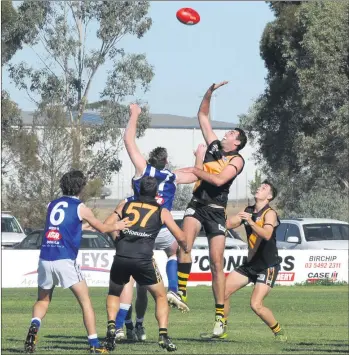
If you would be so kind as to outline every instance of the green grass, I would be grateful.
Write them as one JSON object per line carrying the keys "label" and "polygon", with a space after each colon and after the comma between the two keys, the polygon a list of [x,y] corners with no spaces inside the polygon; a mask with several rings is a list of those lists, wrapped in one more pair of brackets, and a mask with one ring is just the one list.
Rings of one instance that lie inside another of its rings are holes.
{"label": "green grass", "polygon": [[[289,336],[289,340],[286,344],[275,343],[271,330],[250,310],[249,301],[252,288],[248,287],[235,294],[231,300],[232,307],[228,330],[229,336],[227,340],[219,341],[200,340],[199,333],[212,331],[213,319],[213,303],[211,287],[195,287],[189,289],[189,304],[191,312],[184,315],[175,310],[171,310],[169,329],[169,333],[178,347],[178,353],[183,354],[341,354],[348,353],[348,286],[291,286],[289,287],[275,287],[265,302],[273,311],[276,317]],[[80,308],[69,290],[63,290],[59,288],[55,292],[52,304],[39,332],[38,354],[50,353],[57,354],[73,354],[84,353],[87,345],[85,330],[83,326]],[[31,309],[36,296],[36,289],[2,289],[2,354],[23,353],[23,344],[31,317]],[[157,347],[157,326],[154,316],[154,302],[149,299],[149,307],[145,322],[148,339],[146,343],[121,343],[114,352],[121,354],[161,354],[165,351]],[[97,318],[97,329],[100,337],[104,337],[106,323],[105,304],[106,288],[91,288],[90,291]]]}

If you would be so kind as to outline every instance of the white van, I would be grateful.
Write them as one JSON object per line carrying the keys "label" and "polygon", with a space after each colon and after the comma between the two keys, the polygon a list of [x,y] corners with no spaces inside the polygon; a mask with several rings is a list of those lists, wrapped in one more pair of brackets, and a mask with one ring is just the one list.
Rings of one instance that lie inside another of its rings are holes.
{"label": "white van", "polygon": [[279,227],[277,228],[276,233],[277,245],[278,249],[312,249],[335,250],[348,250],[349,240],[349,224],[346,222],[337,220],[321,218],[297,218],[295,219],[282,219]]}

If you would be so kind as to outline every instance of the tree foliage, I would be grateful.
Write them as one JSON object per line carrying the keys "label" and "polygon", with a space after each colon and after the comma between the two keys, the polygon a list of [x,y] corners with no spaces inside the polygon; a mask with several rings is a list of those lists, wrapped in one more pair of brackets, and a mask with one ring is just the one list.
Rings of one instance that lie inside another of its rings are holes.
{"label": "tree foliage", "polygon": [[[122,38],[129,36],[142,37],[151,26],[151,20],[147,15],[149,5],[147,1],[128,2],[80,1],[59,2],[43,1],[24,1],[18,9],[18,16],[25,19],[28,12],[34,17],[45,12],[45,22],[40,26],[33,26],[37,32],[36,41],[31,45],[43,65],[33,67],[24,61],[9,67],[10,77],[20,89],[24,90],[37,105],[39,111],[44,110],[46,106],[55,105],[61,106],[67,114],[67,119],[72,127],[70,140],[73,146],[73,154],[72,167],[82,169],[88,160],[93,171],[89,171],[90,175],[101,177],[104,182],[109,182],[112,173],[120,170],[120,163],[116,155],[107,153],[107,149],[103,149],[107,141],[114,143],[120,135],[120,126],[125,120],[126,108],[122,105],[123,101],[134,94],[139,85],[146,92],[154,75],[152,66],[148,64],[144,54],[126,53],[119,44]],[[107,80],[101,91],[101,101],[108,104],[101,108],[102,121],[95,129],[86,129],[83,119],[90,91],[99,71],[103,67],[107,67]],[[145,109],[143,128],[147,125],[149,118]],[[92,149],[98,145],[103,151]],[[101,171],[101,161],[105,168]]]}
{"label": "tree foliage", "polygon": [[173,205],[173,210],[184,210],[186,209],[188,204],[192,197],[193,189],[193,185],[188,185],[180,184],[182,185],[177,185],[177,188],[175,197]]}
{"label": "tree foliage", "polygon": [[33,13],[30,7],[23,6],[19,14],[13,6],[13,2],[8,0],[1,0],[1,52],[2,66],[8,62],[18,50],[22,48],[24,44],[29,44],[34,43],[39,29],[42,28],[46,18],[48,7],[48,3],[46,2],[40,7],[38,12]]}
{"label": "tree foliage", "polygon": [[[172,209],[175,210],[181,210],[179,211],[185,210],[188,204],[192,197],[193,189],[194,184],[178,184],[177,187]],[[172,172],[178,168],[174,165],[170,163],[168,165],[168,169]]]}
{"label": "tree foliage", "polygon": [[23,161],[31,163],[34,158],[36,144],[34,135],[23,128],[21,117],[21,111],[16,103],[13,102],[6,91],[2,91],[1,126],[1,173],[2,177],[10,176],[15,173],[18,166]]}
{"label": "tree foliage", "polygon": [[[7,67],[11,78],[18,88],[27,94],[35,103],[37,107],[33,124],[29,130],[24,130],[28,135],[28,145],[20,144],[21,152],[13,145],[8,153],[16,157],[15,173],[5,183],[7,209],[15,210],[19,217],[28,221],[33,227],[42,225],[47,202],[59,195],[59,180],[63,173],[72,168],[79,168],[86,173],[90,181],[82,198],[87,199],[92,196],[98,196],[103,185],[111,181],[112,174],[120,170],[123,162],[117,157],[122,145],[122,129],[126,125],[129,114],[128,106],[124,105],[139,87],[146,92],[154,75],[153,68],[148,62],[144,54],[125,53],[120,40],[131,36],[142,37],[151,27],[151,20],[147,15],[150,4],[146,1],[129,1],[114,2],[82,0],[61,2],[43,1],[24,1],[13,13],[17,20],[11,24],[12,33],[23,35],[23,29],[29,27],[17,46],[14,35],[6,37],[8,45],[18,49],[24,44],[30,46],[39,60],[33,65],[24,60],[16,64],[10,62]],[[101,70],[107,70],[107,78],[100,91],[100,101],[89,104],[88,98]],[[149,123],[149,113],[147,105],[137,102],[143,105],[137,135],[142,136]],[[96,119],[92,121],[86,121],[86,109],[94,110],[88,114]],[[14,118],[19,116],[15,106],[12,110],[7,110]]]}
{"label": "tree foliage", "polygon": [[256,192],[256,191],[261,184],[262,183],[261,172],[260,173],[257,169],[255,172],[254,180],[250,180],[249,183],[250,192],[253,196]]}
{"label": "tree foliage", "polygon": [[[257,158],[264,161],[263,172],[275,182],[281,191],[279,205],[284,211],[305,212],[301,206],[304,202],[311,203],[309,199],[322,194],[324,186],[332,191],[334,196],[348,196],[349,180],[348,155],[348,145],[349,127],[348,122],[349,108],[348,89],[349,85],[348,48],[349,28],[348,23],[349,3],[345,1],[332,1],[326,0],[307,2],[271,2],[271,7],[275,15],[275,20],[267,24],[260,43],[260,51],[268,71],[266,91],[258,98],[247,114],[241,116],[241,121],[259,147],[256,153]],[[308,210],[315,210],[319,199],[313,198],[313,207]],[[322,217],[336,216],[333,211],[328,211],[327,215]],[[348,203],[340,207],[348,212]]]}

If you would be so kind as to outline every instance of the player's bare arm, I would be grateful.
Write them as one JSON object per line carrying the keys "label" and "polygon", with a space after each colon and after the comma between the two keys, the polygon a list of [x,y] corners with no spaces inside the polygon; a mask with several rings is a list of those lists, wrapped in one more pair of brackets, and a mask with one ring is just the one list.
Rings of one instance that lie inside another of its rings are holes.
{"label": "player's bare arm", "polygon": [[239,215],[235,215],[235,216],[230,217],[227,219],[226,226],[229,229],[233,229],[238,227],[242,224],[242,220],[240,216],[239,218]]}
{"label": "player's bare arm", "polygon": [[[121,217],[123,206],[124,206],[126,202],[125,201],[121,201],[116,207],[113,212],[108,216],[104,222],[104,224],[114,224],[122,219]],[[114,240],[119,237],[120,234],[119,231],[116,231],[108,233],[113,240]]]}
{"label": "player's bare arm", "polygon": [[176,184],[190,184],[195,182],[199,179],[192,173],[189,173],[181,171],[181,169],[178,169],[173,172],[176,176],[176,181],[175,179]]}
{"label": "player's bare arm", "polygon": [[218,174],[212,174],[205,171],[201,169],[195,168],[197,167],[191,168],[186,168],[180,170],[186,172],[191,172],[198,177],[198,178],[216,186],[222,186],[230,180],[239,174],[243,167],[244,163],[242,158],[237,156],[233,158],[229,164]]}
{"label": "player's bare arm", "polygon": [[199,122],[201,129],[202,133],[207,144],[208,145],[215,140],[217,140],[217,137],[213,131],[210,121],[209,117],[211,97],[213,92],[220,87],[227,84],[229,82],[225,81],[217,84],[212,84],[205,94],[199,108],[198,115]]}
{"label": "player's bare arm", "polygon": [[163,208],[161,212],[161,217],[162,223],[164,223],[176,239],[178,243],[183,250],[187,251],[187,244],[186,237],[183,231],[178,226],[174,220],[169,210]]}
{"label": "player's bare arm", "polygon": [[136,170],[135,177],[141,176],[147,164],[146,160],[141,153],[136,143],[136,136],[137,124],[139,116],[141,112],[141,108],[136,104],[130,104],[130,116],[129,121],[124,133],[124,141],[126,149],[134,166]]}
{"label": "player's bare arm", "polygon": [[120,221],[118,221],[112,224],[105,224],[98,220],[94,215],[90,208],[86,207],[85,205],[81,205],[80,210],[79,208],[79,213],[82,219],[86,220],[92,227],[99,231],[103,233],[109,233],[115,231],[122,230],[128,228],[129,224],[130,223],[128,218],[126,218]]}
{"label": "player's bare arm", "polygon": [[263,227],[258,226],[252,219],[252,215],[250,213],[244,212],[240,212],[238,215],[241,219],[246,220],[256,234],[260,237],[266,240],[269,240],[272,236],[275,227],[278,225],[277,218],[275,211],[271,210],[266,213],[265,218],[265,222],[263,226]]}
{"label": "player's bare arm", "polygon": [[[181,168],[183,169],[178,169],[173,172],[176,176],[176,183],[179,184],[190,184],[195,182],[198,180],[197,176],[192,173],[183,171],[181,170],[187,168]],[[203,167],[203,162],[207,147],[205,144],[200,144],[197,149],[194,153],[194,154],[196,158],[195,163],[195,167],[202,169]]]}

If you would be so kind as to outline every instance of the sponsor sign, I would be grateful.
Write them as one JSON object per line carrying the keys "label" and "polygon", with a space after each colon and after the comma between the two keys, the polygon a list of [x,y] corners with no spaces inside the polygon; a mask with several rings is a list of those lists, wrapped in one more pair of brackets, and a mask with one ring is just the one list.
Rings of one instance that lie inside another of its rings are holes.
{"label": "sponsor sign", "polygon": [[[192,258],[193,262],[192,271],[189,278],[189,283],[201,284],[204,283],[211,284],[212,278],[210,270],[210,265],[208,252],[206,250],[192,251]],[[281,269],[275,283],[284,284],[289,283],[294,284],[295,276],[295,262],[296,258],[293,254],[281,253],[280,251],[281,265]],[[224,271],[226,275],[233,271],[247,261],[247,250],[236,250],[232,251],[230,250],[225,252],[224,257]]]}
{"label": "sponsor sign", "polygon": [[[348,256],[346,250],[290,250],[280,250],[279,254],[282,260],[281,268],[276,280],[278,285],[290,285],[303,282],[311,282],[322,279],[330,279],[334,281],[348,281]],[[3,249],[2,254],[2,287],[37,287],[37,269],[40,250],[19,250]],[[114,256],[114,250],[81,250],[78,255],[77,262],[81,265],[81,270],[85,277],[89,286],[100,287],[108,287],[110,270]],[[188,286],[203,285],[211,285],[212,280],[208,250],[192,250],[192,257],[193,263]],[[224,255],[224,271],[226,275],[244,263],[247,259],[247,250],[227,250]],[[166,267],[167,257],[163,251],[155,251],[154,256],[164,282],[167,287]],[[50,235],[51,240],[56,241],[59,236],[55,234]]]}

